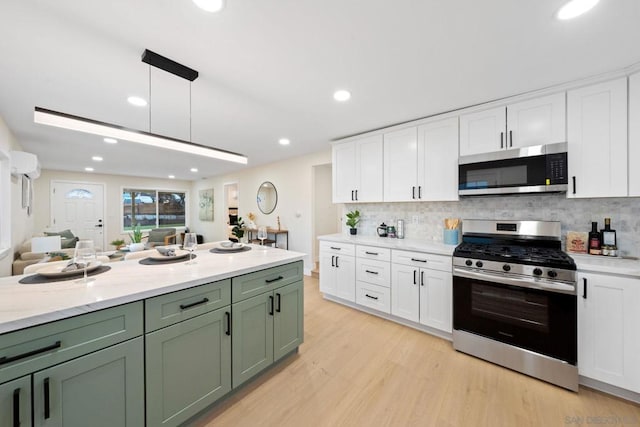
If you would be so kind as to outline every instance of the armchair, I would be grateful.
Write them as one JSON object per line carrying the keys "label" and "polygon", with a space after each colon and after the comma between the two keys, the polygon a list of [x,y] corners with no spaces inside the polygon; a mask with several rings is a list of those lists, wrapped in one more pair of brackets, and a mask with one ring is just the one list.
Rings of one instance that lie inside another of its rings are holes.
{"label": "armchair", "polygon": [[176,243],[176,228],[157,228],[149,231],[147,238],[147,242],[145,246],[148,248],[152,248],[156,246],[168,245]]}

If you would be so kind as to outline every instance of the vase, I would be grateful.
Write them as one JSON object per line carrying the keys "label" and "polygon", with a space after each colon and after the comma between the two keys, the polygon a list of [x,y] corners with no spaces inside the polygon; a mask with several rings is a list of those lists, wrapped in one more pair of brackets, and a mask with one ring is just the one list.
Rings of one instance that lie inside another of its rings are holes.
{"label": "vase", "polygon": [[357,228],[350,228],[350,234],[352,235],[356,235],[357,233]]}
{"label": "vase", "polygon": [[129,250],[132,252],[142,251],[145,248],[144,243],[131,243],[129,246]]}

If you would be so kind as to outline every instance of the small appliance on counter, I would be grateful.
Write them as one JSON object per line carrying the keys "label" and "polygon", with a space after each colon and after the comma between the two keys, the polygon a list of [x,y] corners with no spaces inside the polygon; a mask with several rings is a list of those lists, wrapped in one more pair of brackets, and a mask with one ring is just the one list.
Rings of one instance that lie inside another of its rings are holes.
{"label": "small appliance on counter", "polygon": [[388,235],[388,227],[384,222],[379,226],[377,228],[377,233],[379,237],[387,237]]}

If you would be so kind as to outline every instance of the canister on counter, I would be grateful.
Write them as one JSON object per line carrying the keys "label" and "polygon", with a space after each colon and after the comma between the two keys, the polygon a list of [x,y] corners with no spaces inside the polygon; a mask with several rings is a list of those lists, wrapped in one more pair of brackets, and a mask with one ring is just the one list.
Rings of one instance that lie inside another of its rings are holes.
{"label": "canister on counter", "polygon": [[404,220],[402,219],[398,219],[397,222],[396,234],[396,238],[400,239],[404,239],[405,235],[404,224]]}
{"label": "canister on counter", "polygon": [[393,226],[388,226],[387,231],[387,236],[390,238],[396,238],[396,228]]}

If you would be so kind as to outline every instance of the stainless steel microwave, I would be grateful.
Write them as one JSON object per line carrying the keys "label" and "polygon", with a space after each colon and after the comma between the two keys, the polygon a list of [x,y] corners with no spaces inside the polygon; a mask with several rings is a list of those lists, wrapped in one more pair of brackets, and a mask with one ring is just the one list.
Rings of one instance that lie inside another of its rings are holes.
{"label": "stainless steel microwave", "polygon": [[459,157],[459,196],[503,194],[513,194],[555,192],[566,192],[568,185],[567,156],[567,142],[505,150],[496,152],[465,156]]}

